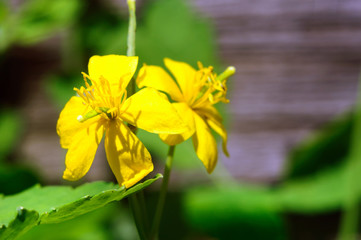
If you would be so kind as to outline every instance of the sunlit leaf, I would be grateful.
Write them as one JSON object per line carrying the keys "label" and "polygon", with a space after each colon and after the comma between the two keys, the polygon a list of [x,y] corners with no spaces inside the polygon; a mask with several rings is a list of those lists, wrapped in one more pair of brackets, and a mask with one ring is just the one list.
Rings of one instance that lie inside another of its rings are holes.
{"label": "sunlit leaf", "polygon": [[[120,208],[120,204],[117,203],[113,204],[109,204],[102,208],[67,221],[55,224],[42,224],[30,230],[17,239],[22,240],[49,240],[47,239],[56,240],[63,240],[67,239],[76,240],[104,240],[113,239],[115,230],[108,226],[120,216],[124,217],[127,213],[126,209]],[[126,221],[132,221],[131,216],[129,216],[130,219],[122,219],[116,224],[130,226]],[[124,239],[134,239],[133,234]],[[135,233],[136,235],[136,229],[134,229]]]}
{"label": "sunlit leaf", "polygon": [[66,186],[53,186],[41,187],[37,185],[25,191],[15,195],[3,197],[0,201],[0,225],[3,225],[0,229],[0,239],[11,239],[29,230],[34,226],[39,224],[58,223],[74,218],[102,207],[111,202],[120,200],[148,186],[162,176],[159,174],[154,178],[138,184],[128,190],[112,183],[100,182],[87,183],[74,189]]}

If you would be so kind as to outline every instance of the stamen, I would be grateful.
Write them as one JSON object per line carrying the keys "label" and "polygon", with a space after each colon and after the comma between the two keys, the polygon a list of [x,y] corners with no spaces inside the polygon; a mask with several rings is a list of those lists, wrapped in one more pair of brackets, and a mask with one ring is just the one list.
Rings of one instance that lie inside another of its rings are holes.
{"label": "stamen", "polygon": [[197,73],[200,75],[197,77],[198,81],[194,81],[199,84],[198,89],[199,87],[199,92],[195,99],[192,99],[192,104],[194,108],[202,104],[203,102],[208,101],[213,104],[220,102],[228,103],[230,101],[226,97],[227,90],[226,83],[229,77],[235,73],[235,68],[232,66],[228,67],[225,71],[218,76],[213,73],[213,67],[203,68],[202,64],[198,61],[198,65],[200,69]]}
{"label": "stamen", "polygon": [[221,81],[226,80],[231,76],[234,75],[236,70],[234,66],[230,66],[228,67],[227,68],[227,69],[217,77],[217,81],[223,82]]}
{"label": "stamen", "polygon": [[105,108],[99,107],[101,108],[97,108],[92,110],[88,112],[84,115],[79,115],[77,118],[77,119],[79,122],[83,122],[100,114],[103,113],[107,114],[108,118],[109,116],[108,114],[109,108]]}
{"label": "stamen", "polygon": [[119,90],[116,95],[116,93],[112,93],[112,87],[109,81],[102,76],[95,81],[90,78],[87,74],[82,72],[84,80],[85,87],[82,86],[80,89],[74,88],[78,95],[83,99],[83,103],[92,109],[86,113],[82,114],[77,117],[78,122],[83,122],[87,120],[100,114],[110,119],[113,119],[117,117],[119,106],[126,100],[127,94],[126,90],[119,84]]}

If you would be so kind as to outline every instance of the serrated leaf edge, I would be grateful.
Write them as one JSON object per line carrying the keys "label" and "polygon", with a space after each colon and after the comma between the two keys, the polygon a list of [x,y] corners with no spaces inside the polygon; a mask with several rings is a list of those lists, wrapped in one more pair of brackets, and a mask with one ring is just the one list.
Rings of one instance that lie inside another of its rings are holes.
{"label": "serrated leaf edge", "polygon": [[[120,193],[126,193],[119,198],[115,198],[113,201],[107,202],[99,207],[99,208],[111,202],[115,201],[119,201],[127,197],[131,194],[135,193],[141,190],[160,178],[163,178],[162,174],[157,173],[153,178],[145,180],[144,182],[138,184],[131,188],[127,189],[123,186],[117,189],[111,189],[103,191],[92,196],[86,195],[75,201],[55,208],[48,212],[45,212],[41,214],[35,210],[28,209],[21,207],[18,208],[16,217],[11,221],[10,221],[8,225],[2,224],[0,227],[0,240],[4,240],[13,239],[24,233],[28,230],[37,225],[40,225],[44,219],[54,213],[58,212],[75,203],[82,203],[77,207],[81,207],[85,202],[90,201],[98,196],[103,195],[107,193],[113,193],[117,191]],[[22,216],[27,213],[32,214],[37,217],[35,219],[24,227],[22,229],[20,232],[14,233],[17,234],[9,238],[1,234],[7,233],[6,230],[18,221],[22,222],[27,220],[25,217],[24,221],[21,220]],[[41,188],[40,184],[37,184],[30,188]],[[75,188],[71,187],[74,191],[81,185]],[[4,196],[0,196],[0,199],[4,198]],[[128,190],[130,192],[127,194]]]}

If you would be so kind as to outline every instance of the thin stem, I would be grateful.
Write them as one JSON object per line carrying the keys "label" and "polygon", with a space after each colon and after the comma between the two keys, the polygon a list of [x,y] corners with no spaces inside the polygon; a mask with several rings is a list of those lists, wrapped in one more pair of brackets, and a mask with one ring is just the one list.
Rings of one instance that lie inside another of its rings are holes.
{"label": "thin stem", "polygon": [[[147,220],[146,215],[146,210],[144,202],[144,196],[141,196],[141,205],[136,192],[128,197],[130,202],[130,207],[133,213],[134,218],[139,235],[142,240],[148,239]],[[135,56],[135,44],[136,22],[136,13],[135,15],[136,7],[136,0],[127,0],[129,11],[129,24],[128,28],[127,51],[127,56]],[[127,88],[128,97],[135,93],[135,80],[132,78]],[[135,135],[137,128],[136,127],[129,124],[127,125]],[[142,193],[137,193],[139,194],[144,194]]]}
{"label": "thin stem", "polygon": [[143,214],[144,230],[148,237],[150,233],[149,219],[148,216],[145,202],[145,198],[143,190],[139,190],[141,191],[137,192],[137,196],[139,200],[140,204],[140,207]]}
{"label": "thin stem", "polygon": [[142,215],[142,211],[139,205],[138,199],[136,194],[131,194],[129,197],[129,202],[131,210],[133,214],[134,219],[137,229],[139,236],[141,240],[145,240],[148,239],[144,227],[144,220]]}
{"label": "thin stem", "polygon": [[169,179],[171,171],[173,159],[174,154],[175,146],[170,146],[169,148],[168,155],[166,161],[163,177],[163,181],[162,184],[159,198],[155,214],[151,232],[151,239],[157,239],[158,237],[159,228],[162,215],[168,187]]}
{"label": "thin stem", "polygon": [[[127,0],[129,12],[129,23],[128,30],[127,49],[127,56],[135,56],[135,49],[136,29],[136,13],[135,15],[136,7],[136,0]],[[134,95],[135,91],[135,81],[132,77],[132,79],[129,83],[127,88],[128,96]]]}
{"label": "thin stem", "polygon": [[135,4],[136,0],[127,0],[129,11],[129,22],[128,35],[127,48],[128,46],[127,52],[127,56],[135,56],[135,42],[136,24],[136,16],[135,14],[136,6]]}

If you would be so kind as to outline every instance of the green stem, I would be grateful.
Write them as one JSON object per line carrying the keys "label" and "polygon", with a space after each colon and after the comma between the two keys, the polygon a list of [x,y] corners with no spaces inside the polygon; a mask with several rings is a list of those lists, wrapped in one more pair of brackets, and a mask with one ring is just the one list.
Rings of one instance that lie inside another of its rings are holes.
{"label": "green stem", "polygon": [[151,232],[151,239],[158,239],[158,235],[160,223],[163,211],[168,187],[169,179],[171,171],[173,159],[174,154],[175,146],[170,146],[169,148],[168,155],[166,161],[163,177],[163,181],[162,184],[159,198],[155,214]]}
{"label": "green stem", "polygon": [[149,236],[150,232],[149,220],[148,216],[145,202],[145,198],[143,190],[140,190],[137,194],[137,195],[139,199],[141,211],[142,211],[143,215],[144,229],[147,236]]}
{"label": "green stem", "polygon": [[[132,210],[135,222],[140,238],[145,240],[148,239],[147,223],[145,205],[141,205],[139,202],[138,197],[136,193],[129,195],[130,206],[131,210]],[[129,25],[128,29],[127,50],[127,56],[135,56],[135,44],[136,22],[136,13],[135,15],[136,6],[135,4],[136,0],[127,0],[129,11]],[[135,80],[132,78],[127,88],[128,97],[135,93]],[[129,124],[128,127],[133,131],[131,132],[135,133],[137,128]]]}
{"label": "green stem", "polygon": [[144,227],[144,220],[137,196],[135,193],[134,193],[129,196],[129,202],[131,210],[133,214],[134,219],[139,236],[141,240],[145,240],[148,239]]}
{"label": "green stem", "polygon": [[127,0],[128,5],[129,9],[129,20],[128,37],[127,48],[128,46],[127,52],[127,56],[135,56],[135,42],[136,24],[136,16],[135,14],[136,6],[135,4],[136,0]]}
{"label": "green stem", "polygon": [[[129,25],[128,30],[127,49],[127,56],[135,56],[135,49],[136,29],[136,13],[135,15],[136,7],[136,0],[127,0],[129,11]],[[128,97],[135,93],[135,81],[136,80],[132,79],[129,84],[127,88]]]}

